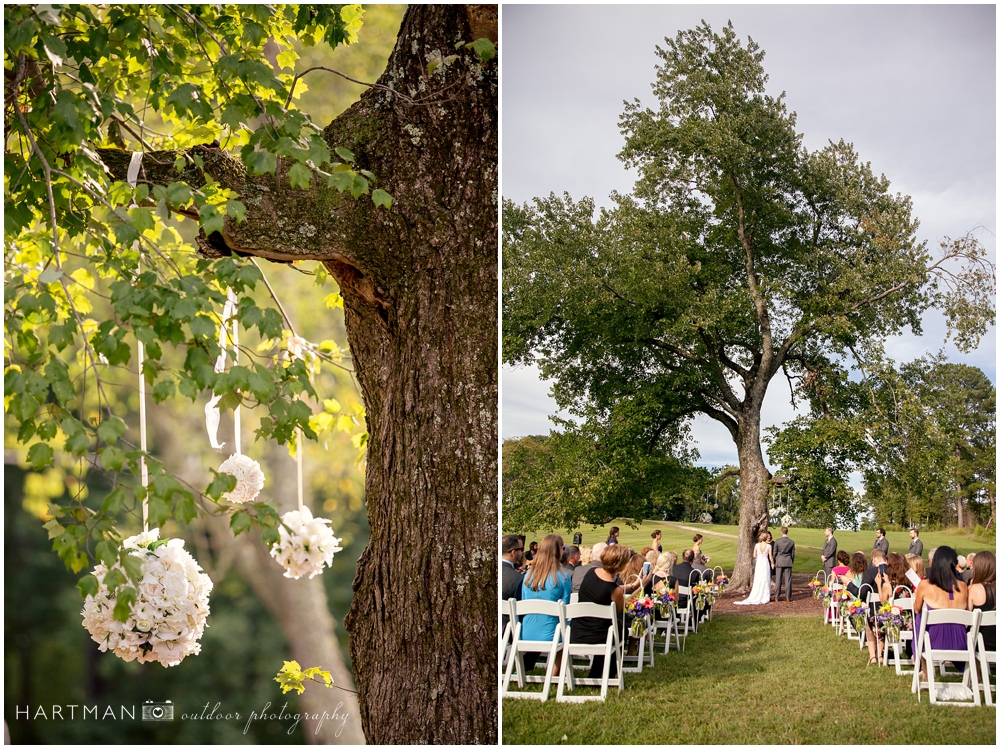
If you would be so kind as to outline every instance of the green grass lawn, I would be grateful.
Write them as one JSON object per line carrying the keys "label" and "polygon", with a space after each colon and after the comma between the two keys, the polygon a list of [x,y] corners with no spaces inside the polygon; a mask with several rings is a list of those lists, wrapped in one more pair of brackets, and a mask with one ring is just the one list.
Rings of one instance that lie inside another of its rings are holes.
{"label": "green grass lawn", "polygon": [[[662,543],[664,551],[671,550],[679,553],[690,547],[694,533],[699,532],[705,536],[701,551],[711,557],[711,565],[722,565],[728,573],[734,568],[738,527],[725,525],[669,522],[645,520],[635,529],[628,527],[622,519],[609,524],[595,528],[589,526],[567,531],[557,530],[567,544],[572,542],[573,533],[578,531],[583,534],[583,543],[589,545],[606,540],[611,526],[616,525],[621,529],[620,542],[635,547],[637,551],[652,544],[650,534],[657,529],[663,531]],[[789,535],[796,543],[796,557],[793,569],[797,572],[814,572],[823,566],[819,556],[826,537],[822,529],[800,528],[791,527]],[[924,559],[930,549],[942,545],[949,545],[963,555],[984,549],[995,550],[995,540],[979,538],[954,531],[928,531],[920,534],[924,545]],[[869,553],[874,546],[875,531],[853,531],[839,530],[834,533],[839,548],[851,553],[859,550]],[[889,549],[905,554],[910,544],[909,533],[902,531],[888,531]],[[540,541],[549,530],[527,534],[527,544],[534,540]],[[780,534],[780,528],[770,528],[776,539]]]}
{"label": "green grass lawn", "polygon": [[860,651],[856,642],[839,636],[817,616],[774,618],[745,615],[720,615],[702,626],[698,634],[689,636],[685,653],[657,651],[654,668],[638,674],[625,674],[625,692],[610,691],[606,702],[556,703],[554,686],[547,702],[510,699],[502,700],[502,739],[504,744],[827,744],[995,744],[997,715],[993,707],[965,708],[930,704],[925,692],[920,703],[910,691],[910,678],[896,675],[894,669],[866,665],[867,649]]}

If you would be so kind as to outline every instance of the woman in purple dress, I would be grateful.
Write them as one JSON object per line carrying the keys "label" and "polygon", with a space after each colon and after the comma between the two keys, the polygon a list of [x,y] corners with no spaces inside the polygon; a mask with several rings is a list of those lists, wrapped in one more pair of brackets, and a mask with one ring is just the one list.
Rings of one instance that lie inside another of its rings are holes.
{"label": "woman in purple dress", "polygon": [[[916,589],[914,599],[914,632],[920,634],[921,614],[925,602],[929,609],[953,609],[966,610],[968,601],[968,587],[960,578],[956,570],[957,564],[957,552],[949,546],[941,546],[936,549],[926,580],[922,580]],[[963,625],[942,623],[930,626],[927,630],[932,647],[936,649],[963,650],[967,647],[967,630]]]}

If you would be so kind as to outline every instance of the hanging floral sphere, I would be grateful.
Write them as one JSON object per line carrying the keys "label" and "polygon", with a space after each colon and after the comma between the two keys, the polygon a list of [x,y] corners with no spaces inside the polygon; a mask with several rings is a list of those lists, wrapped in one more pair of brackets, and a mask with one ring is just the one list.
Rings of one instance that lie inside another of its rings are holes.
{"label": "hanging floral sphere", "polygon": [[713,522],[713,517],[709,512],[703,512],[699,515],[698,522],[704,524],[709,524]]}
{"label": "hanging floral sphere", "polygon": [[793,518],[789,514],[785,514],[781,519],[782,526],[789,526],[793,524]]}
{"label": "hanging floral sphere", "polygon": [[236,487],[231,491],[223,494],[223,498],[235,503],[243,503],[252,501],[257,497],[264,485],[264,475],[258,462],[240,453],[235,453],[220,465],[220,472],[228,473],[236,477],[237,481]]}
{"label": "hanging floral sphere", "polygon": [[282,525],[278,528],[280,539],[271,548],[270,553],[285,569],[284,577],[296,579],[308,574],[310,579],[323,571],[324,566],[331,566],[335,552],[342,550],[339,544],[342,539],[336,538],[329,526],[331,520],[323,518],[314,518],[309,509],[305,508],[285,513],[282,517]]}
{"label": "hanging floral sphere", "polygon": [[112,569],[126,575],[119,561],[110,568],[100,562],[92,571],[99,584],[97,595],[87,595],[83,610],[83,625],[99,645],[102,652],[110,650],[125,661],[160,662],[164,667],[178,665],[187,655],[198,654],[201,649],[199,641],[204,631],[209,610],[209,597],[213,584],[184,546],[182,539],[159,541],[159,528],[125,539],[123,547],[142,560],[143,574],[137,588],[137,598],[125,623],[114,619],[115,598],[105,583],[105,578]]}

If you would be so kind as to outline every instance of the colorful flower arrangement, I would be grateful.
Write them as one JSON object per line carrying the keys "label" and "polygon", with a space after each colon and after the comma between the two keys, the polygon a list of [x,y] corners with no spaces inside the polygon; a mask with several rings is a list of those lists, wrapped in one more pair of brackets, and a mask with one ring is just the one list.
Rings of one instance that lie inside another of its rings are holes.
{"label": "colorful flower arrangement", "polygon": [[[159,540],[159,528],[127,538],[121,546],[142,565],[134,588],[124,588],[129,576],[119,559],[110,568],[101,562],[92,571],[98,582],[97,592],[86,596],[83,612],[83,624],[102,652],[110,650],[125,661],[159,662],[164,666],[178,665],[187,655],[198,654],[209,611],[209,595],[214,585],[184,546],[182,539]],[[116,619],[113,613],[126,599],[118,594],[123,590],[133,591],[133,599],[128,605],[128,617],[123,622]]]}
{"label": "colorful flower arrangement", "polygon": [[310,579],[323,571],[324,566],[331,566],[334,553],[343,549],[339,545],[341,539],[335,537],[329,526],[331,520],[323,518],[314,518],[306,506],[300,511],[291,511],[283,514],[279,528],[279,540],[271,548],[270,553],[285,569],[284,577],[296,579],[308,574]]}
{"label": "colorful flower arrangement", "polygon": [[676,596],[675,592],[669,589],[662,581],[653,586],[653,593],[651,597],[654,603],[658,615],[662,618],[667,618],[671,609],[676,603]]}
{"label": "colorful flower arrangement", "polygon": [[711,582],[706,580],[692,586],[692,594],[695,600],[696,610],[701,611],[710,606],[714,603],[718,588]]}
{"label": "colorful flower arrangement", "polygon": [[714,581],[718,587],[720,598],[726,587],[730,582],[730,579],[722,572],[721,572],[715,576]]}
{"label": "colorful flower arrangement", "polygon": [[852,596],[852,600],[846,604],[845,615],[849,617],[851,624],[857,633],[864,632],[867,613],[867,605],[859,599],[854,599]]}
{"label": "colorful flower arrangement", "polygon": [[223,494],[223,498],[229,501],[239,503],[251,502],[257,497],[264,485],[264,475],[258,462],[240,453],[236,453],[221,464],[219,471],[230,474],[236,477],[237,481],[235,488],[231,491]]}
{"label": "colorful flower arrangement", "polygon": [[900,639],[900,632],[912,626],[912,612],[904,611],[887,601],[876,611],[876,628],[882,633],[886,643],[898,643]]}
{"label": "colorful flower arrangement", "polygon": [[822,595],[822,591],[826,588],[825,584],[816,576],[810,581],[809,586],[811,592],[816,600],[820,599]]}
{"label": "colorful flower arrangement", "polygon": [[627,603],[625,610],[626,617],[626,621],[630,622],[629,629],[631,636],[637,639],[642,637],[646,630],[648,619],[652,614],[655,608],[655,602],[650,596],[638,596]]}

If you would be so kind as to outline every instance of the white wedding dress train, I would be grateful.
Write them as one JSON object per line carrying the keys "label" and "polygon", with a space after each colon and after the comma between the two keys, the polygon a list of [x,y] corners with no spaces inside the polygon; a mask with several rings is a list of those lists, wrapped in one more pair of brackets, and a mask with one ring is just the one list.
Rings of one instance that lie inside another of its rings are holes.
{"label": "white wedding dress train", "polygon": [[757,605],[769,603],[771,599],[771,584],[770,565],[768,559],[768,543],[755,545],[756,559],[752,588],[748,598],[741,601],[736,601],[734,605]]}

